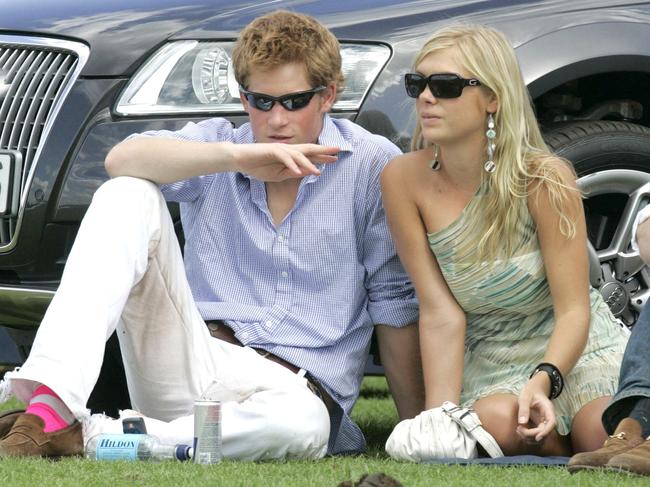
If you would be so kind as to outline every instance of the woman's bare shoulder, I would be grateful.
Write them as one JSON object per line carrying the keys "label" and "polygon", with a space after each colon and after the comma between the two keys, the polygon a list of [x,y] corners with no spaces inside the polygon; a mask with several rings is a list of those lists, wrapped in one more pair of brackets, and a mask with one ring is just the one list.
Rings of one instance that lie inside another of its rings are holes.
{"label": "woman's bare shoulder", "polygon": [[534,175],[541,176],[548,175],[550,173],[555,173],[557,178],[563,183],[571,185],[576,179],[576,174],[572,165],[568,160],[550,154],[537,157],[530,163],[529,168],[530,172]]}
{"label": "woman's bare shoulder", "polygon": [[402,180],[411,180],[418,177],[418,174],[425,169],[431,168],[427,150],[419,150],[400,155],[392,159],[386,167],[382,176],[385,179],[398,177]]}
{"label": "woman's bare shoulder", "polygon": [[530,180],[528,184],[528,207],[535,219],[542,213],[549,212],[554,208],[556,213],[560,207],[577,209],[581,209],[581,197],[577,185],[577,176],[570,162],[565,159],[551,155],[534,160],[531,172],[534,176]]}

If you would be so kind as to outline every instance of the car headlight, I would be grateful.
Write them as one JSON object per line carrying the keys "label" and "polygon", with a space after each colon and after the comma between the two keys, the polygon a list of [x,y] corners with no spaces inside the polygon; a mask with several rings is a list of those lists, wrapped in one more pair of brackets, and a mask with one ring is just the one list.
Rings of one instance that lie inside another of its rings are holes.
{"label": "car headlight", "polygon": [[[117,114],[129,116],[207,112],[230,113],[244,113],[239,97],[238,85],[235,79],[231,61],[232,42],[203,42],[188,40],[168,43],[153,54],[131,79],[119,98],[115,110]],[[333,108],[337,111],[357,110],[371,86],[390,57],[391,52],[388,46],[380,44],[363,44],[341,43],[343,73],[345,77],[345,88]]]}

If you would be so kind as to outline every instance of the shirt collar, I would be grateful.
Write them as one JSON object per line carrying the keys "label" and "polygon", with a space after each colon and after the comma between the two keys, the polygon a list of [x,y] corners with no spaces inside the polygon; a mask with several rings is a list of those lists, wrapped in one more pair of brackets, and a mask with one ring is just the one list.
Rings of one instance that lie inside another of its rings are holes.
{"label": "shirt collar", "polygon": [[352,152],[352,146],[345,138],[332,118],[327,114],[324,116],[323,127],[319,136],[318,141],[319,145],[338,147],[341,151]]}
{"label": "shirt collar", "polygon": [[[329,114],[324,114],[323,127],[318,138],[318,145],[337,147],[340,149],[340,152],[352,152],[353,148],[351,144],[346,140],[336,124]],[[255,142],[251,128],[250,123],[245,123],[237,131],[235,138],[235,143],[243,144]],[[250,175],[241,173],[240,174],[248,179],[254,179]],[[316,176],[306,176],[310,183]],[[323,164],[317,165],[322,169]]]}

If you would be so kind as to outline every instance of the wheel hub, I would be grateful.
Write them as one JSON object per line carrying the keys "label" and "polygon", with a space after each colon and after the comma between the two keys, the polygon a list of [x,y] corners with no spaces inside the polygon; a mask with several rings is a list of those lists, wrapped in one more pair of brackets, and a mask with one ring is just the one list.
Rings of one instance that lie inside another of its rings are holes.
{"label": "wheel hub", "polygon": [[599,290],[605,302],[609,307],[615,317],[619,318],[625,309],[630,298],[629,294],[622,284],[618,282],[606,282]]}
{"label": "wheel hub", "polygon": [[624,325],[631,328],[650,297],[650,272],[641,259],[638,252],[630,248],[633,224],[637,213],[650,199],[650,174],[639,171],[620,169],[612,169],[597,172],[579,178],[578,185],[587,198],[616,193],[628,195],[628,200],[620,215],[616,215],[616,228],[609,242],[602,248],[595,249],[590,257],[590,266],[596,274],[600,274],[595,281],[589,275],[593,286],[599,291],[615,317]]}

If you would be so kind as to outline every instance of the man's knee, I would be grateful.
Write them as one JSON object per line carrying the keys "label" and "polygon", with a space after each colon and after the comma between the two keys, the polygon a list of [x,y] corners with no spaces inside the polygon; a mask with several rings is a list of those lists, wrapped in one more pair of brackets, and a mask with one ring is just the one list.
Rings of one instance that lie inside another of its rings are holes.
{"label": "man's knee", "polygon": [[297,458],[310,459],[321,458],[326,454],[330,430],[330,425],[328,413],[322,401],[310,392],[306,392],[303,400],[295,401],[278,411],[274,416],[268,432],[268,437],[273,438],[276,445],[284,451],[282,456],[289,458]]}
{"label": "man's knee", "polygon": [[102,184],[95,193],[93,197],[93,203],[97,200],[109,199],[113,202],[118,201],[122,202],[126,199],[133,197],[141,198],[144,196],[154,196],[158,198],[160,194],[158,186],[150,181],[140,178],[125,176],[110,179]]}
{"label": "man's knee", "polygon": [[163,195],[157,185],[145,179],[123,176],[106,181],[94,194],[89,213],[107,222],[115,219],[116,223],[123,224],[125,219],[131,217],[138,220],[142,217],[149,219],[152,215],[159,214],[167,209]]}

